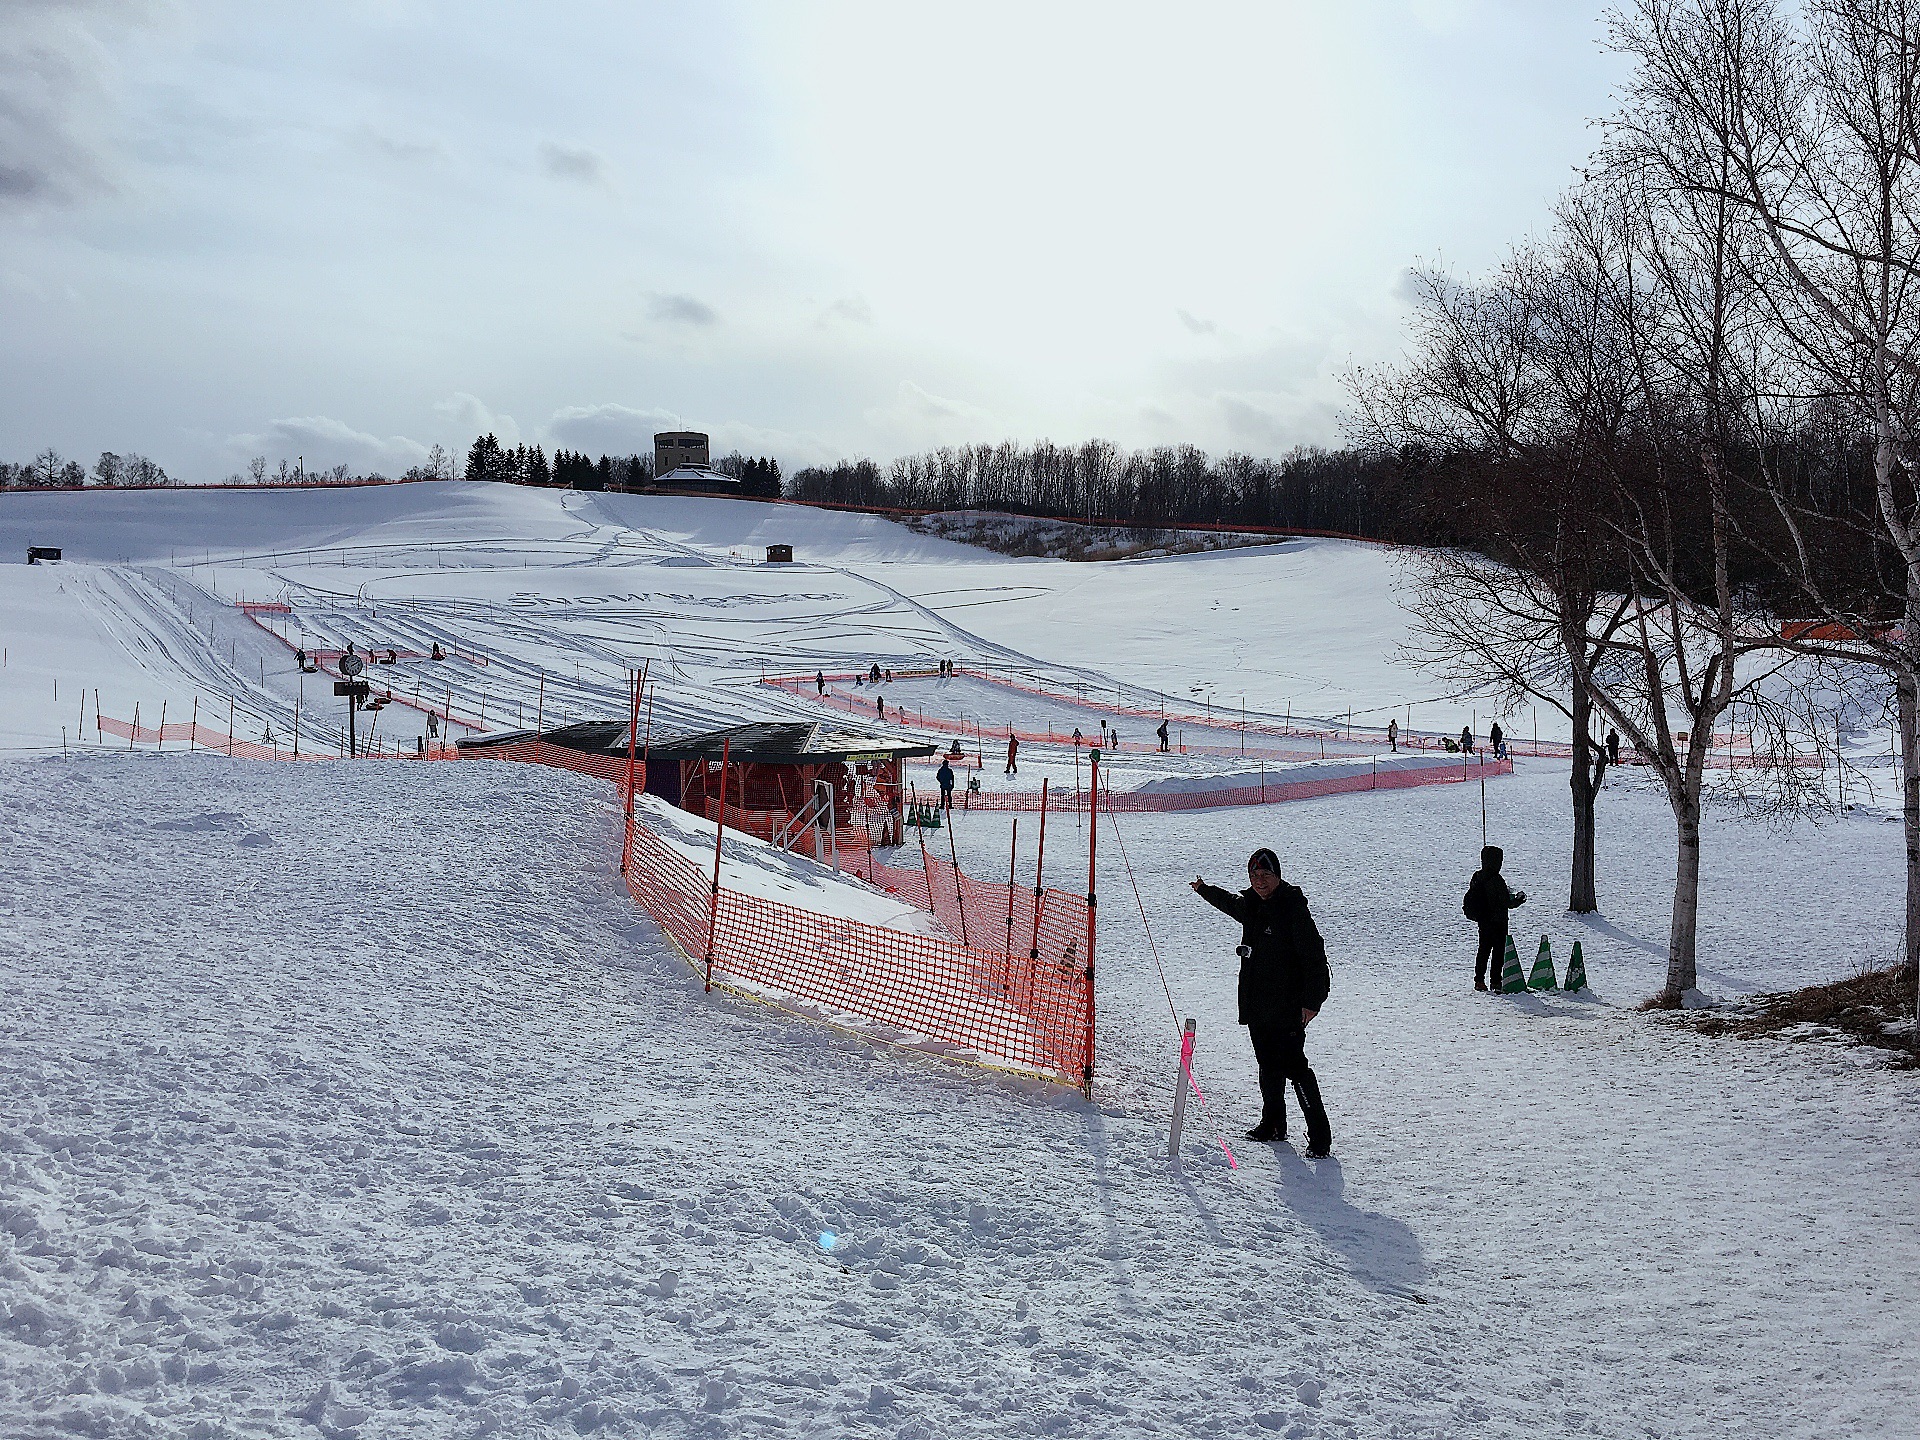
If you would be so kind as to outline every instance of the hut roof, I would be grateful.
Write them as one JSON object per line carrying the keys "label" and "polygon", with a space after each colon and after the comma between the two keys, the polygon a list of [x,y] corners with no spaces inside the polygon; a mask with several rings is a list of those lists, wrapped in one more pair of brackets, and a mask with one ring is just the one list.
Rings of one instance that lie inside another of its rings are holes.
{"label": "hut roof", "polygon": [[[718,759],[730,743],[731,758],[744,763],[789,765],[928,756],[936,753],[937,746],[833,726],[825,722],[752,722],[699,733],[653,738],[647,753],[652,760]],[[629,730],[627,721],[590,721],[540,732],[538,738],[544,743],[591,754],[626,755]],[[534,739],[535,731],[523,730],[458,740],[457,747],[465,752]]]}

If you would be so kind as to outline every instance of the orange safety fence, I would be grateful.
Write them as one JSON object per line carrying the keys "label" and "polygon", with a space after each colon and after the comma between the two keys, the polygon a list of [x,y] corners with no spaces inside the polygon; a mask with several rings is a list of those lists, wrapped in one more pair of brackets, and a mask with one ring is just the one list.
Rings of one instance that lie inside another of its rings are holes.
{"label": "orange safety fence", "polygon": [[[1513,760],[1483,760],[1472,756],[1466,765],[1445,764],[1415,769],[1387,769],[1361,773],[1289,779],[1277,775],[1256,784],[1218,789],[1131,792],[1102,789],[1100,803],[1103,811],[1142,813],[1262,805],[1348,793],[1406,788],[1512,775]],[[955,808],[1028,813],[1040,809],[1041,795],[1030,791],[966,792],[956,790]],[[1048,809],[1087,810],[1087,794],[1063,788],[1050,793]]]}
{"label": "orange safety fence", "polygon": [[[128,748],[146,744],[162,750],[169,743],[179,743],[182,749],[256,760],[332,760],[346,758],[330,747],[316,748],[311,736],[305,748],[295,749],[292,735],[286,743],[242,740],[228,733],[194,721],[171,722],[158,726],[147,726],[111,717],[97,713],[90,718],[98,737],[110,736],[128,741]],[[421,750],[409,749],[396,740],[394,749],[363,750],[358,759],[454,760],[462,757],[453,746],[433,745]]]}
{"label": "orange safety fence", "polygon": [[138,744],[149,744],[159,748],[170,742],[181,742],[185,748],[211,751],[237,758],[260,759],[310,759],[333,758],[331,752],[295,754],[291,746],[239,740],[231,735],[193,721],[170,723],[160,726],[143,726],[96,713],[94,717],[97,736],[111,736],[129,741],[129,749]]}
{"label": "orange safety fence", "polygon": [[[723,987],[865,1034],[975,1063],[1034,1075],[1086,1089],[1092,1074],[1093,979],[1088,899],[1055,889],[977,880],[944,859],[903,866],[879,863],[864,845],[852,874],[930,914],[944,934],[919,933],[805,909],[751,894],[726,883],[724,859],[716,898],[711,870],[668,843],[636,815],[628,836],[628,889],[699,972]],[[627,757],[585,754],[528,740],[466,753],[476,758],[550,764],[626,785]],[[739,812],[727,806],[728,829]]]}
{"label": "orange safety fence", "polygon": [[[1389,744],[1385,727],[1342,727],[1336,723],[1308,724],[1234,719],[1155,707],[1135,707],[1036,684],[969,667],[956,667],[955,674],[1081,709],[1186,727],[1320,742],[1319,749],[1277,749],[1238,745],[1179,744],[1180,753],[1297,761],[1324,757],[1324,743],[1376,746]],[[889,715],[905,725],[1002,743],[1012,736],[1027,743],[1073,743],[1071,735],[1052,729],[1042,732],[951,720],[910,705],[889,704]],[[873,701],[832,687],[865,676],[865,671],[824,675],[830,686],[824,697],[818,694],[814,676],[765,676],[762,682],[795,695],[858,713],[877,712]],[[1574,750],[1570,742],[1521,738],[1509,734],[1503,738],[1507,756],[1570,758]],[[1398,751],[1457,753],[1457,736],[1398,729]],[[1752,753],[1752,736],[1736,732],[1714,732],[1713,750],[1729,752],[1725,757],[1710,755],[1708,765],[1722,768],[1739,763],[1730,754],[1742,745]],[[1160,753],[1157,740],[1124,742],[1103,748],[1140,753]],[[896,679],[925,678],[939,673],[926,667],[894,671]],[[1622,763],[1641,763],[1631,746],[1622,747]],[[1101,748],[1099,732],[1082,738],[1083,748]]]}

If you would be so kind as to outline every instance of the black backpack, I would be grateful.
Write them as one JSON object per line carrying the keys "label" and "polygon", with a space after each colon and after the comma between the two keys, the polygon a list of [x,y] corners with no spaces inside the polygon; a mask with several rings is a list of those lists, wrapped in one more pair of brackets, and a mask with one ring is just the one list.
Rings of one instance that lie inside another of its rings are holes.
{"label": "black backpack", "polygon": [[1462,910],[1464,915],[1478,924],[1483,919],[1483,901],[1478,884],[1471,884],[1463,897]]}

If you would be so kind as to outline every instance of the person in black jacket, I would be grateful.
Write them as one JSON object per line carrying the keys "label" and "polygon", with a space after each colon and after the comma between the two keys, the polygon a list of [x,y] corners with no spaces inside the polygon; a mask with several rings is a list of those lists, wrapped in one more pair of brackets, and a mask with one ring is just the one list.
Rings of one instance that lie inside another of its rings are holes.
{"label": "person in black jacket", "polygon": [[1305,1030],[1323,1006],[1331,986],[1324,945],[1301,889],[1282,880],[1278,859],[1271,849],[1256,850],[1248,862],[1249,888],[1236,895],[1196,877],[1190,887],[1211,904],[1242,924],[1238,1002],[1239,1022],[1247,1028],[1257,1061],[1263,1101],[1262,1121],[1246,1134],[1254,1141],[1286,1140],[1285,1085],[1291,1079],[1307,1125],[1309,1157],[1329,1155],[1333,1135],[1317,1081],[1304,1053]]}
{"label": "person in black jacket", "polygon": [[1504,947],[1509,929],[1509,911],[1525,903],[1526,893],[1511,891],[1501,873],[1504,853],[1500,847],[1488,845],[1481,852],[1481,869],[1473,875],[1463,901],[1463,912],[1479,927],[1479,940],[1475,958],[1475,990],[1496,992],[1500,990]]}

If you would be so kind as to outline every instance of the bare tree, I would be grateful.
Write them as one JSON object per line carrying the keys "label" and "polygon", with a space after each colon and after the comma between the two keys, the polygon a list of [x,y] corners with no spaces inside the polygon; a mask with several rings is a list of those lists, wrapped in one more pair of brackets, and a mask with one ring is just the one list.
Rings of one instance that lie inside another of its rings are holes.
{"label": "bare tree", "polygon": [[1574,829],[1568,908],[1580,914],[1597,910],[1596,804],[1609,756],[1593,739],[1592,673],[1627,613],[1626,602],[1604,584],[1617,542],[1602,520],[1599,489],[1608,479],[1601,455],[1618,444],[1631,392],[1607,327],[1613,317],[1585,246],[1603,233],[1569,214],[1554,248],[1518,251],[1487,284],[1469,287],[1431,269],[1417,275],[1414,358],[1401,368],[1352,372],[1347,381],[1357,404],[1348,429],[1359,442],[1374,448],[1416,447],[1439,454],[1450,524],[1474,546],[1412,552],[1407,561],[1418,599],[1410,657],[1512,706],[1524,695],[1556,709],[1570,721],[1573,751],[1569,777]]}
{"label": "bare tree", "polygon": [[[1830,623],[1826,644],[1808,647],[1878,666],[1891,674],[1897,705],[1906,850],[1906,960],[1920,982],[1920,492],[1915,486],[1920,408],[1920,217],[1920,5],[1910,0],[1811,0],[1799,29],[1776,0],[1642,0],[1618,23],[1618,43],[1640,63],[1630,102],[1643,138],[1655,145],[1677,123],[1706,138],[1734,162],[1725,175],[1689,175],[1688,181],[1746,216],[1764,242],[1755,261],[1777,332],[1807,369],[1806,391],[1843,404],[1871,439],[1874,505],[1867,515],[1834,517],[1792,492],[1775,469],[1764,477],[1788,542],[1773,548],[1805,609]],[[1820,541],[1835,519],[1862,521],[1848,548],[1888,547],[1897,561],[1885,586],[1848,584],[1850,567],[1833,565],[1835,546]]]}

